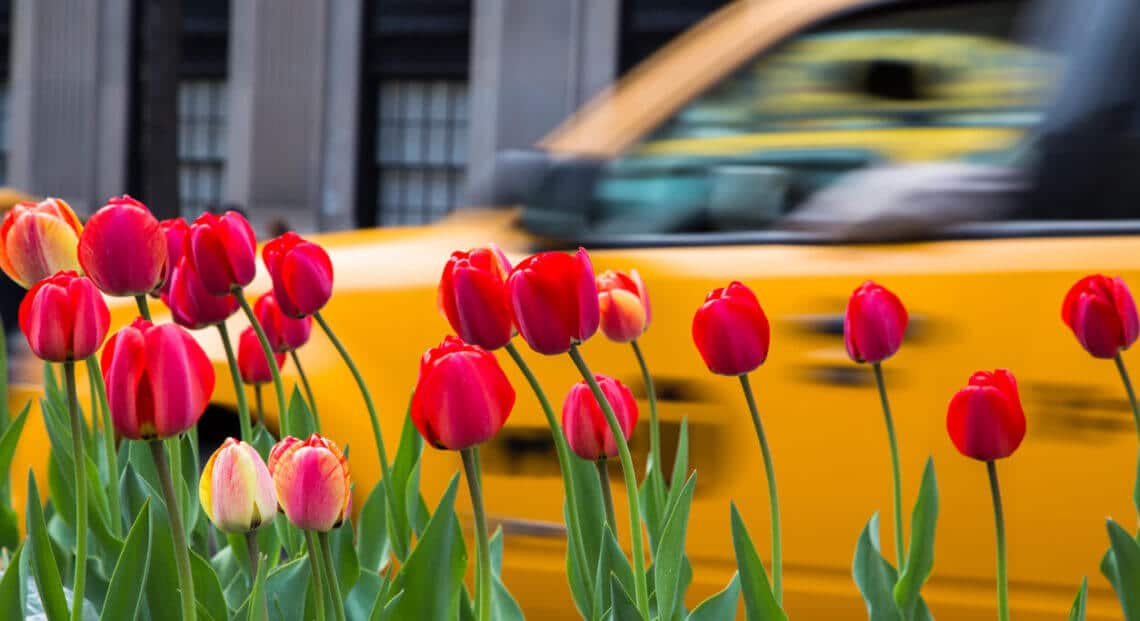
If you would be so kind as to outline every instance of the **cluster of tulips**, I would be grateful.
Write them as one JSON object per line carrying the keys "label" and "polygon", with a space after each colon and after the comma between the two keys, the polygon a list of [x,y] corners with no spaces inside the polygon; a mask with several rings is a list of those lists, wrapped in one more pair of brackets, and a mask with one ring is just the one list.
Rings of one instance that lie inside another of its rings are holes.
{"label": "cluster of tulips", "polygon": [[[683,601],[692,574],[683,546],[696,475],[687,471],[687,428],[682,425],[670,483],[666,484],[654,386],[638,341],[652,320],[648,290],[636,270],[596,274],[586,251],[539,253],[513,265],[496,246],[454,252],[443,267],[437,302],[455,333],[424,353],[396,459],[389,461],[368,385],[320,311],[333,295],[333,265],[323,248],[290,232],[265,244],[261,255],[274,287],[251,306],[243,293],[257,271],[255,238],[248,222],[235,212],[158,222],[141,203],[126,196],[112,200],[82,225],[62,199],[15,206],[0,227],[0,268],[28,289],[18,320],[33,353],[49,363],[44,414],[51,432],[54,408],[66,407],[71,433],[53,434],[53,453],[68,453],[74,508],[53,496],[53,508],[74,530],[60,545],[74,558],[70,608],[33,479],[26,514],[27,536],[0,581],[0,610],[23,612],[25,564],[50,619],[83,619],[89,538],[107,555],[92,566],[114,568],[98,593],[104,619],[136,618],[147,604],[152,620],[169,614],[145,584],[161,579],[162,558],[172,557],[182,619],[287,618],[438,619],[511,620],[523,616],[499,577],[502,535],[489,536],[483,502],[479,447],[501,431],[517,397],[494,352],[503,348],[533,389],[549,425],[562,475],[567,533],[567,578],[577,609],[586,620],[699,621],[735,618],[741,597],[749,620],[784,620],[779,506],[774,463],[749,378],[769,356],[770,324],[754,292],[739,281],[711,291],[692,319],[692,340],[710,372],[740,381],[762,454],[769,496],[771,543],[766,569],[738,510],[731,506],[731,540],[739,569],[725,589],[689,611]],[[909,315],[896,294],[869,281],[851,294],[843,323],[847,353],[855,363],[871,365],[879,391],[892,464],[895,563],[879,553],[877,516],[872,516],[856,545],[852,573],[872,620],[932,620],[920,591],[933,569],[938,496],[933,463],[928,459],[912,515],[910,545],[904,544],[900,464],[882,366],[903,344]],[[279,369],[309,338],[315,319],[357,380],[370,419],[383,477],[356,513],[359,523],[353,533],[352,480],[345,454],[322,432],[311,390],[287,400]],[[1017,451],[1027,427],[1013,373],[979,370],[949,401],[945,426],[962,455],[985,463],[995,506],[998,619],[1009,620],[1003,518],[996,463]],[[1076,282],[1062,304],[1062,318],[1090,355],[1115,360],[1140,430],[1140,412],[1120,354],[1140,337],[1136,306],[1122,279],[1093,275]],[[196,451],[195,426],[212,398],[214,368],[189,330],[216,327],[225,348],[238,401],[241,438],[228,438],[209,459],[199,476],[197,503],[217,531],[202,528],[185,506],[183,450]],[[431,513],[418,490],[419,454],[422,444],[459,452],[475,515],[474,596],[462,584],[467,560],[453,508],[458,474]],[[591,371],[579,348],[599,330],[612,341],[630,345],[648,394],[650,446],[640,483],[628,444],[640,414],[631,390],[617,379]],[[1110,548],[1102,565],[1130,620],[1140,618],[1140,543],[1110,521]],[[583,378],[564,398],[560,418],[514,341],[516,334],[538,355],[567,355]],[[281,441],[272,441],[263,415],[253,420],[242,384],[274,384]],[[607,463],[619,459],[628,507],[629,556],[620,547]],[[86,361],[103,425],[89,429],[77,402],[75,362]],[[110,337],[106,296],[135,297],[140,317]],[[224,322],[241,309],[250,322],[235,354]],[[147,296],[162,298],[175,323],[152,324]],[[1069,617],[1083,620],[1087,587],[1082,584]],[[25,412],[0,435],[0,466],[11,430],[17,436]],[[63,367],[65,398],[53,394],[54,362]],[[103,487],[87,468],[111,476]],[[138,458],[136,445],[149,451],[150,465]],[[167,522],[152,525],[159,510]]]}

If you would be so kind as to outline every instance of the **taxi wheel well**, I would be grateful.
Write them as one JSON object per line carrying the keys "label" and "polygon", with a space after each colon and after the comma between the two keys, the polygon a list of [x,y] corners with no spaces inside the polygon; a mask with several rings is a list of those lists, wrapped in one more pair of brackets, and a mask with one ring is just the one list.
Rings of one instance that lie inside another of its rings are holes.
{"label": "taxi wheel well", "polygon": [[199,458],[203,465],[218,447],[224,442],[227,437],[240,437],[240,427],[236,410],[234,408],[216,404],[210,404],[197,423]]}

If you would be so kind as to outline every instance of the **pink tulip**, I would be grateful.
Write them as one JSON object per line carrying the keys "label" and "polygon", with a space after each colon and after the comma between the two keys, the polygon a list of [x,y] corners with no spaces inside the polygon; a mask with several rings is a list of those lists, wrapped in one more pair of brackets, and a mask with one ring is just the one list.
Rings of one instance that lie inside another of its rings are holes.
{"label": "pink tulip", "polygon": [[158,221],[144,204],[133,198],[125,195],[111,200],[89,218],[79,238],[78,247],[78,260],[85,274],[107,295],[127,297],[148,294],[161,285],[167,261],[167,239]]}
{"label": "pink tulip", "polygon": [[79,276],[74,272],[61,272],[39,282],[28,291],[19,307],[18,321],[33,353],[43,360],[58,362],[81,360],[94,354],[102,344],[108,330],[110,321],[109,309],[101,294],[89,279]]}
{"label": "pink tulip", "polygon": [[211,213],[205,213],[198,217],[190,227],[186,250],[201,277],[206,290],[213,295],[224,295],[249,284],[256,276],[256,242],[252,227],[243,215],[234,211],[229,211],[220,217]]}
{"label": "pink tulip", "polygon": [[[591,461],[618,456],[618,448],[603,411],[587,383],[583,381],[573,386],[565,399],[562,412],[562,426],[569,446],[579,457]],[[598,374],[594,376],[613,411],[627,443],[631,437],[638,418],[637,404],[629,388],[614,378]]]}
{"label": "pink tulip", "polygon": [[273,520],[277,512],[277,499],[274,481],[265,463],[252,445],[228,437],[225,442],[214,452],[203,469],[199,484],[199,497],[201,506],[209,518],[220,530],[230,533],[243,533],[258,529]]}
{"label": "pink tulip", "polygon": [[347,460],[335,443],[314,433],[305,442],[293,437],[287,437],[274,446],[270,454],[268,469],[273,478],[280,506],[291,523],[301,529],[326,532],[340,526],[350,509],[351,493],[351,478]]}

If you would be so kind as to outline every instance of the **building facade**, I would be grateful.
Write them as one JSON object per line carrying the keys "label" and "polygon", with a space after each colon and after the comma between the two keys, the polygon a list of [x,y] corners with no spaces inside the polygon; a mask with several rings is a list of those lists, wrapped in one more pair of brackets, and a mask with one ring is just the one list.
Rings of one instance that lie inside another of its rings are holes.
{"label": "building facade", "polygon": [[[426,223],[441,216],[462,201],[466,179],[478,175],[500,149],[529,146],[597,92],[664,43],[718,7],[725,0],[183,0],[178,81],[178,210],[190,217],[209,207],[240,205],[262,233],[282,223],[302,231]],[[112,195],[139,191],[142,165],[139,138],[147,112],[139,94],[145,60],[141,36],[150,25],[143,18],[145,5],[166,0],[0,0],[0,181],[34,195],[59,195],[87,214]]]}

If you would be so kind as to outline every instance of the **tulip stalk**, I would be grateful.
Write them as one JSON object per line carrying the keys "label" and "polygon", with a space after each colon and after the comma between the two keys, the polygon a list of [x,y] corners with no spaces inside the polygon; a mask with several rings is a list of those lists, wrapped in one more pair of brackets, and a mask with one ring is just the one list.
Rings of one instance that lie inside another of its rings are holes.
{"label": "tulip stalk", "polygon": [[601,488],[603,501],[607,523],[616,536],[617,532],[617,528],[609,474],[607,460],[603,458],[595,462]]}
{"label": "tulip stalk", "polygon": [[460,450],[474,514],[477,562],[476,582],[476,621],[491,621],[491,566],[489,542],[484,505],[482,496],[478,449],[478,446]]}
{"label": "tulip stalk", "polygon": [[193,579],[185,530],[167,455],[162,440],[153,440],[148,442],[161,486],[172,532],[174,553],[180,584],[180,596],[182,616],[183,621],[194,621],[196,617],[196,609]]}
{"label": "tulip stalk", "polygon": [[151,321],[151,315],[147,299],[145,294],[135,295],[134,297],[141,317],[147,321]]}
{"label": "tulip stalk", "polygon": [[85,362],[88,370],[89,381],[95,388],[102,421],[104,449],[107,454],[108,468],[112,481],[108,486],[109,500],[112,522],[111,526],[112,534],[117,537],[121,536],[122,528],[122,511],[118,481],[118,458],[115,439],[115,432],[111,418],[110,411],[106,389],[96,356],[92,355],[87,358]]}
{"label": "tulip stalk", "polygon": [[1008,600],[1007,567],[1004,521],[1001,496],[995,462],[992,460],[986,461],[994,510],[997,553],[997,581],[998,615],[999,621],[1010,621]]}
{"label": "tulip stalk", "polygon": [[875,362],[872,366],[874,371],[888,436],[892,464],[893,486],[894,532],[896,559],[896,566],[900,575],[904,570],[905,557],[903,523],[901,493],[901,474],[899,454],[895,430],[885,386],[883,371],[879,362]]}
{"label": "tulip stalk", "polygon": [[[238,410],[240,431],[240,439],[252,443],[252,431],[251,416],[243,383],[241,379],[237,361],[225,322],[224,321],[217,324],[219,335],[223,344],[235,392]],[[271,362],[270,366],[274,366]]]}
{"label": "tulip stalk", "polygon": [[321,425],[319,416],[317,410],[317,406],[314,395],[307,377],[298,355],[296,349],[290,349],[289,353],[295,365],[308,401],[309,408],[317,433],[321,433]]}
{"label": "tulip stalk", "polygon": [[254,385],[254,390],[256,409],[256,417],[251,423],[255,425],[259,423],[259,422],[264,425],[264,412],[263,405],[262,384],[259,383]]}
{"label": "tulip stalk", "polygon": [[764,462],[769,494],[770,518],[772,534],[772,587],[777,603],[782,603],[782,563],[780,515],[776,482],[771,453],[758,411],[747,373],[739,376],[747,402],[754,427],[760,446]]}
{"label": "tulip stalk", "polygon": [[332,599],[337,621],[346,621],[346,615],[344,607],[344,601],[340,589],[339,582],[335,568],[335,564],[332,552],[332,547],[328,532],[323,531],[318,534],[323,560],[325,575],[329,584],[329,592]]}
{"label": "tulip stalk", "polygon": [[318,544],[312,530],[305,530],[304,532],[311,569],[314,598],[314,607],[317,621],[325,621],[325,617],[324,602],[325,594],[322,577],[322,568],[321,555],[318,550]]}
{"label": "tulip stalk", "polygon": [[84,424],[79,414],[74,361],[67,361],[63,363],[73,446],[76,504],[76,562],[73,585],[73,596],[71,616],[72,621],[80,621],[82,617],[86,575],[88,530],[86,460],[84,452],[83,429]]}
{"label": "tulip stalk", "polygon": [[[650,456],[652,467],[663,475],[664,471],[661,461],[660,442],[660,434],[657,409],[657,398],[654,384],[638,342],[635,338],[630,344],[634,352],[641,371],[647,395],[650,414]],[[658,506],[664,506],[665,500],[662,496],[657,499]],[[653,489],[653,493],[660,494],[665,490]]]}
{"label": "tulip stalk", "polygon": [[643,618],[649,619],[649,603],[639,503],[637,497],[637,484],[634,467],[628,445],[613,409],[581,354],[577,344],[570,344],[569,355],[602,409],[609,427],[619,451],[625,483],[630,525],[634,574],[635,591],[638,609]]}
{"label": "tulip stalk", "polygon": [[1118,351],[1114,357],[1115,363],[1121,377],[1123,384],[1128,396],[1138,433],[1140,433],[1140,405],[1138,405],[1137,398],[1124,362],[1121,355]]}
{"label": "tulip stalk", "polygon": [[[233,292],[240,306],[253,327],[263,351],[273,380],[277,402],[280,437],[286,437],[291,430],[288,420],[288,413],[282,378],[279,370],[275,362],[275,357],[265,332],[244,294],[243,290],[239,287],[234,287]],[[264,412],[260,418],[264,422]]]}
{"label": "tulip stalk", "polygon": [[[248,556],[250,560],[251,576],[251,581],[256,581],[258,575],[260,560],[259,544],[256,530],[250,530],[245,535]],[[267,593],[263,587],[257,605],[260,609],[262,615],[261,619],[269,620],[268,612]]]}

